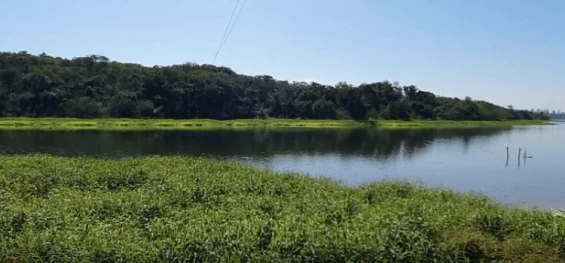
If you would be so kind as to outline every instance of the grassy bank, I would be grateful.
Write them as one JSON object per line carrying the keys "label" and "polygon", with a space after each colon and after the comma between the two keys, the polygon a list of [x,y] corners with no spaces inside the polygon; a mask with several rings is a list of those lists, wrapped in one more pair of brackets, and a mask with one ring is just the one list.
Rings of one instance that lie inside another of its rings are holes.
{"label": "grassy bank", "polygon": [[329,180],[310,178],[294,174],[277,174],[235,163],[180,157],[154,157],[112,160],[35,156],[0,156],[0,262],[21,262],[42,261],[65,262],[77,259],[86,262],[215,262],[222,260],[229,262],[251,261],[256,262],[306,261],[315,262],[435,262],[498,260],[513,262],[557,262],[565,260],[565,220],[544,212],[504,208],[481,196],[454,193],[448,190],[430,189],[406,183],[380,182],[356,188],[347,187]]}
{"label": "grassy bank", "polygon": [[453,128],[476,127],[495,127],[502,126],[506,127],[516,125],[539,125],[546,124],[549,122],[536,120],[532,121],[525,120],[511,121],[427,121],[423,120],[407,121],[382,120],[374,121],[336,120],[308,120],[286,119],[265,119],[223,120],[225,121],[205,119],[176,120],[160,119],[81,119],[59,118],[0,118],[0,129],[47,129],[66,130],[87,129],[116,130],[125,129],[129,130],[142,129],[207,129],[230,128],[283,127],[299,128],[298,127],[312,128],[335,127],[350,127],[377,126],[383,128],[411,128],[440,127]]}
{"label": "grassy bank", "polygon": [[541,120],[523,120],[501,121],[461,121],[439,120],[433,120],[435,121],[427,120],[399,121],[394,121],[385,120],[377,122],[379,127],[388,128],[407,128],[411,127],[420,128],[469,128],[492,127],[507,127],[514,126],[537,125],[548,125],[552,122]]}

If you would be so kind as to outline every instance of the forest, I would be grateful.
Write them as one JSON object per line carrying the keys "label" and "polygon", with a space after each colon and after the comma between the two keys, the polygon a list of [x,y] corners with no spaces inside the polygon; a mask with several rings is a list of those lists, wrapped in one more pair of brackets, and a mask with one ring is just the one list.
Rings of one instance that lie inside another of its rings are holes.
{"label": "forest", "polygon": [[501,107],[485,101],[443,97],[421,90],[412,85],[403,86],[387,81],[354,85],[342,82],[332,86],[315,83],[281,81],[267,75],[249,76],[238,74],[229,68],[203,64],[187,63],[179,65],[147,67],[137,64],[115,62],[104,56],[94,55],[69,59],[54,57],[45,54],[35,55],[23,52],[0,52],[0,117],[45,117],[116,118],[225,119],[273,118],[302,119],[334,119],[457,120],[493,120],[548,119],[548,115],[543,112],[528,110],[517,110],[510,107]]}

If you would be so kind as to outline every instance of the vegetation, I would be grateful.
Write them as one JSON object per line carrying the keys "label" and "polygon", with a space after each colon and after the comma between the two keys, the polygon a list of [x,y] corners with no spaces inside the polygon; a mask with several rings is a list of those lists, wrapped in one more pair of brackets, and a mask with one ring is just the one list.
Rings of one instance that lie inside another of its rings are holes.
{"label": "vegetation", "polygon": [[308,119],[432,119],[455,120],[494,120],[547,119],[546,113],[500,107],[484,101],[475,101],[470,98],[461,99],[441,97],[418,89],[414,86],[403,86],[385,81],[354,86],[343,82],[330,86],[313,83],[278,81],[269,76],[248,76],[237,74],[229,68],[189,63],[163,67],[145,67],[140,65],[114,62],[103,56],[90,56],[71,59],[55,58],[43,54],[36,56],[26,52],[12,53],[0,53],[0,117],[23,117],[130,118],[207,119],[251,119],[255,118]]}
{"label": "vegetation", "polygon": [[66,158],[43,155],[26,156],[0,156],[0,262],[67,262],[79,260],[86,262],[286,262],[290,261],[331,262],[447,262],[459,261],[556,262],[565,261],[565,220],[548,212],[528,211],[503,207],[482,196],[471,194],[460,194],[441,189],[428,189],[423,186],[400,182],[377,182],[357,188],[347,187],[330,180],[310,178],[295,174],[277,174],[236,163],[181,157],[152,157],[111,160],[83,158]]}
{"label": "vegetation", "polygon": [[565,113],[564,113],[560,111],[556,112],[556,111],[551,112],[553,113],[548,113],[551,119],[565,120]]}
{"label": "vegetation", "polygon": [[367,120],[363,121],[347,120],[302,120],[280,119],[256,119],[234,120],[191,119],[187,120],[159,119],[86,119],[64,118],[0,118],[0,130],[23,130],[27,129],[40,130],[75,130],[79,129],[102,130],[132,130],[163,129],[167,130],[198,129],[241,128],[274,127],[273,128],[295,127],[314,128],[337,127],[350,127],[377,126],[383,128],[406,128],[447,127],[451,128],[464,127],[510,127],[516,125],[541,125],[548,124],[548,121],[540,120],[487,121],[403,121],[385,120],[373,121]]}
{"label": "vegetation", "polygon": [[384,120],[376,122],[378,126],[384,128],[408,128],[412,127],[417,128],[484,128],[503,127],[507,127],[525,125],[549,125],[550,122],[543,120],[518,120],[496,121],[465,121],[443,120],[436,120],[432,121],[426,120],[398,121],[390,120]]}

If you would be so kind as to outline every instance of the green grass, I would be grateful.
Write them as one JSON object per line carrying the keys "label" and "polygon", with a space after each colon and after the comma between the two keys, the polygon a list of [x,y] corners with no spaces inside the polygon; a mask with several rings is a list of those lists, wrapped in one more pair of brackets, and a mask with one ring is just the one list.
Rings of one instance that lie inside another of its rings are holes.
{"label": "green grass", "polygon": [[456,128],[463,127],[493,127],[502,126],[506,127],[516,125],[538,125],[547,124],[550,122],[537,120],[499,121],[448,121],[442,120],[432,121],[426,120],[404,121],[385,120],[371,121],[339,120],[310,120],[288,119],[253,119],[231,120],[192,119],[182,120],[160,119],[83,119],[61,118],[0,118],[0,130],[23,130],[27,129],[40,130],[76,130],[80,129],[101,130],[129,130],[166,129],[171,130],[194,129],[215,129],[224,128],[235,129],[265,127],[280,128],[288,127],[293,128],[303,127],[308,128],[347,127],[377,126],[381,128],[400,128],[451,127]]}
{"label": "green grass", "polygon": [[25,156],[0,156],[0,262],[236,262],[488,262],[565,262],[565,220],[548,212],[505,208],[483,196],[429,188],[403,182],[379,182],[355,188],[329,180],[312,178],[295,174],[278,174],[236,163],[183,157],[152,157],[109,160],[86,158],[67,158],[42,155]]}
{"label": "green grass", "polygon": [[302,120],[270,119],[266,120],[260,119],[229,120],[195,119],[178,120],[166,119],[84,119],[62,118],[0,118],[0,129],[38,129],[42,130],[49,129],[68,129],[121,130],[166,129],[170,130],[197,129],[213,129],[226,128],[235,129],[265,127],[305,127],[309,128],[324,127],[354,127],[359,126],[374,125],[374,122],[365,121],[343,120]]}
{"label": "green grass", "polygon": [[411,127],[420,128],[468,128],[491,127],[507,127],[511,126],[532,125],[547,125],[551,123],[549,121],[539,120],[522,120],[500,121],[460,121],[438,120],[430,121],[432,120],[422,120],[402,121],[388,120],[378,121],[378,126],[385,128],[407,128]]}

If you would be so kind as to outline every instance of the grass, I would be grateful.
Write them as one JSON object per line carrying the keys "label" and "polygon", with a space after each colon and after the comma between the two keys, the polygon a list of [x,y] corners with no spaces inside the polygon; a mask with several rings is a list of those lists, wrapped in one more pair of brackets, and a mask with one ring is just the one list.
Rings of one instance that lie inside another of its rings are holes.
{"label": "grass", "polygon": [[492,127],[505,127],[527,125],[548,125],[551,123],[549,121],[539,120],[522,120],[500,121],[461,121],[439,120],[432,121],[430,120],[397,121],[383,120],[378,122],[378,127],[391,128],[404,128],[408,127],[425,128],[469,128]]}
{"label": "grass", "polygon": [[367,121],[343,120],[310,120],[288,119],[253,119],[231,120],[192,119],[184,120],[158,119],[84,119],[62,118],[0,118],[0,130],[23,130],[27,129],[38,130],[77,130],[81,129],[100,130],[130,130],[165,129],[172,130],[195,129],[210,129],[227,128],[234,129],[265,127],[280,128],[284,127],[297,128],[301,127],[310,128],[343,127],[376,126],[383,128],[423,128],[444,127],[448,128],[483,127],[496,127],[500,126],[507,127],[515,125],[538,125],[547,124],[550,122],[538,120],[496,121],[454,121],[438,120],[434,121],[426,120],[402,121],[389,120]]}
{"label": "grass", "polygon": [[228,120],[196,119],[185,119],[181,120],[163,119],[84,119],[62,118],[0,118],[0,129],[98,129],[103,130],[110,129],[114,130],[159,129],[171,129],[175,130],[192,129],[244,128],[269,127],[306,127],[310,128],[323,127],[346,127],[363,126],[373,124],[373,122],[348,120],[304,120],[270,119],[266,120],[260,119]]}
{"label": "grass", "polygon": [[55,157],[46,155],[0,156],[0,262],[249,262],[512,262],[565,262],[565,220],[548,212],[506,208],[483,196],[457,193],[442,189],[431,189],[403,182],[379,182],[354,188],[326,179],[317,179],[295,174],[278,174],[237,163],[182,157],[150,157],[113,160]]}

